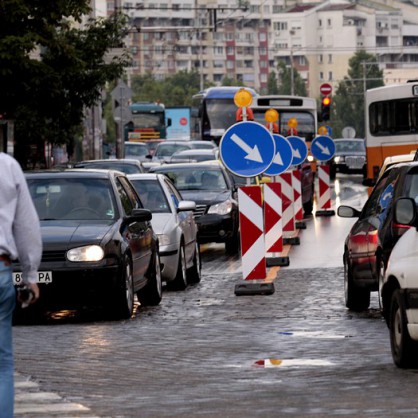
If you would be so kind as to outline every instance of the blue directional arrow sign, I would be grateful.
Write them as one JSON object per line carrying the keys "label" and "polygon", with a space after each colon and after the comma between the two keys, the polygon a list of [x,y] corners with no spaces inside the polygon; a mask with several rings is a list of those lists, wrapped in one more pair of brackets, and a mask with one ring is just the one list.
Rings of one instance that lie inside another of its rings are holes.
{"label": "blue directional arrow sign", "polygon": [[328,136],[318,136],[311,142],[311,152],[314,157],[315,158],[320,161],[325,161],[329,160],[334,156],[335,152],[335,145],[332,139]]}
{"label": "blue directional arrow sign", "polygon": [[288,136],[287,139],[291,145],[293,152],[293,156],[292,165],[296,166],[304,162],[307,157],[308,151],[307,145],[303,139],[297,136]]}
{"label": "blue directional arrow sign", "polygon": [[293,157],[293,151],[291,146],[289,142],[286,138],[281,135],[273,134],[274,139],[276,147],[276,153],[273,160],[271,164],[268,168],[264,173],[268,176],[275,176],[280,174],[287,170],[292,163]]}
{"label": "blue directional arrow sign", "polygon": [[249,121],[238,123],[230,127],[224,134],[219,145],[220,155],[221,159],[226,167],[233,173],[239,176],[246,177],[253,177],[262,173],[269,167],[273,160],[276,151],[275,142],[271,133],[262,125],[256,122]]}

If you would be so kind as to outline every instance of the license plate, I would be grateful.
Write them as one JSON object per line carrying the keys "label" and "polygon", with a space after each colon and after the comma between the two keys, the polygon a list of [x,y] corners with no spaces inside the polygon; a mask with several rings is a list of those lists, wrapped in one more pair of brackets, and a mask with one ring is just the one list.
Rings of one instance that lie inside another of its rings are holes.
{"label": "license plate", "polygon": [[[37,283],[51,283],[52,281],[52,272],[50,271],[41,271],[37,273]],[[15,285],[19,285],[23,282],[22,277],[22,273],[20,272],[14,272],[13,275],[13,281]]]}

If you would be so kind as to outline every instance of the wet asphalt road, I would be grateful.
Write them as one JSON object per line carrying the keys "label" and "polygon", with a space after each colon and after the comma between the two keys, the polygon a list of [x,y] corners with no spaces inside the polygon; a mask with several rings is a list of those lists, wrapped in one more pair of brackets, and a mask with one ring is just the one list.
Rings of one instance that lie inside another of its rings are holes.
{"label": "wet asphalt road", "polygon": [[[345,308],[343,294],[343,272],[340,257],[342,243],[325,245],[333,234],[329,232],[338,219],[318,219],[314,217],[307,220],[307,229],[300,232],[301,246],[292,248],[289,255],[291,266],[278,270],[274,294],[269,296],[234,296],[234,286],[241,281],[240,259],[225,256],[221,246],[208,247],[203,254],[204,275],[201,283],[190,287],[183,292],[165,291],[162,304],[152,308],[139,308],[130,321],[110,322],[88,314],[66,315],[45,324],[14,327],[16,369],[19,383],[16,416],[39,417],[65,416],[128,417],[412,417],[418,416],[418,370],[399,370],[392,364],[387,327],[380,315],[377,299],[373,294],[370,310],[362,313],[352,313]],[[43,401],[24,398],[29,391],[60,396],[58,400]],[[359,198],[352,192],[354,186],[347,189],[347,200]],[[24,383],[29,376],[36,389],[26,389]],[[310,263],[303,263],[302,251],[310,252]],[[335,200],[346,199],[333,191]],[[321,254],[324,247],[328,257]],[[346,223],[339,228],[349,228]]]}

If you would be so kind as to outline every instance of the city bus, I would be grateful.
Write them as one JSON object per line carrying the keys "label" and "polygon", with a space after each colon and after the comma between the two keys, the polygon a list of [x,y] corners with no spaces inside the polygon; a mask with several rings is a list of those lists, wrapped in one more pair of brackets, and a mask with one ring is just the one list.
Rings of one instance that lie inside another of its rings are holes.
{"label": "city bus", "polygon": [[[234,97],[236,93],[243,86],[222,86],[220,87],[210,87],[196,94],[192,97],[191,118],[191,135],[192,139],[212,141],[218,145],[225,131],[236,122],[236,117],[237,107],[234,102]],[[258,95],[256,91],[250,88],[246,88],[255,98]]]}
{"label": "city bus", "polygon": [[365,128],[367,168],[367,177],[363,183],[367,185],[373,185],[378,177],[379,172],[386,157],[402,154],[407,154],[418,148],[418,79],[402,84],[390,85],[367,90],[365,94]]}
{"label": "city bus", "polygon": [[[261,123],[267,127],[265,117],[265,112],[270,109],[274,109],[278,112],[279,116],[277,123],[278,133],[286,137],[292,134],[300,137],[304,139],[306,143],[310,143],[314,139],[317,134],[318,128],[318,121],[317,104],[316,99],[308,97],[277,95],[269,95],[265,96],[259,96],[254,99],[251,108],[253,112],[255,121]],[[291,133],[289,125],[289,119],[296,119],[297,125]]]}

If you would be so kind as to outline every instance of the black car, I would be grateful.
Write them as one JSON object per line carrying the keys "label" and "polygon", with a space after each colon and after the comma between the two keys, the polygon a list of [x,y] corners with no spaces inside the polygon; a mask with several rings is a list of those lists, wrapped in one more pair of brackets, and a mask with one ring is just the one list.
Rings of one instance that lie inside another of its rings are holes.
{"label": "black car", "polygon": [[362,174],[365,178],[367,169],[366,160],[366,151],[365,140],[360,138],[338,138],[334,139],[335,149],[334,157],[330,161],[330,178],[335,179],[337,172],[351,174]]}
{"label": "black car", "polygon": [[[129,318],[133,312],[135,293],[142,305],[158,305],[162,297],[160,262],[157,237],[151,226],[151,212],[143,207],[134,187],[123,173],[111,170],[73,170],[26,173],[27,183],[41,223],[43,247],[42,261],[38,273],[38,281],[41,288],[41,300],[27,309],[42,310],[75,309],[82,307],[105,306],[113,318]],[[17,263],[14,267],[15,284],[18,284],[20,267]]]}
{"label": "black car", "polygon": [[411,197],[418,200],[418,162],[395,164],[386,170],[376,185],[361,211],[355,209],[348,206],[339,206],[337,215],[344,217],[359,218],[352,227],[345,241],[343,258],[344,268],[345,301],[348,308],[354,310],[364,310],[368,308],[370,303],[370,292],[380,290],[390,254],[397,241],[409,226],[397,223],[394,219],[394,204],[399,197]]}
{"label": "black car", "polygon": [[199,243],[218,242],[225,243],[226,252],[235,253],[239,250],[239,215],[237,197],[237,190],[231,177],[220,163],[212,162],[198,163],[168,164],[151,168],[150,172],[162,173],[168,176],[186,200],[192,200],[196,202],[195,220],[198,225],[198,239]]}
{"label": "black car", "polygon": [[105,169],[118,170],[126,174],[131,174],[144,173],[145,170],[140,161],[133,159],[104,159],[100,160],[87,160],[79,162],[74,164],[74,168],[82,168]]}

